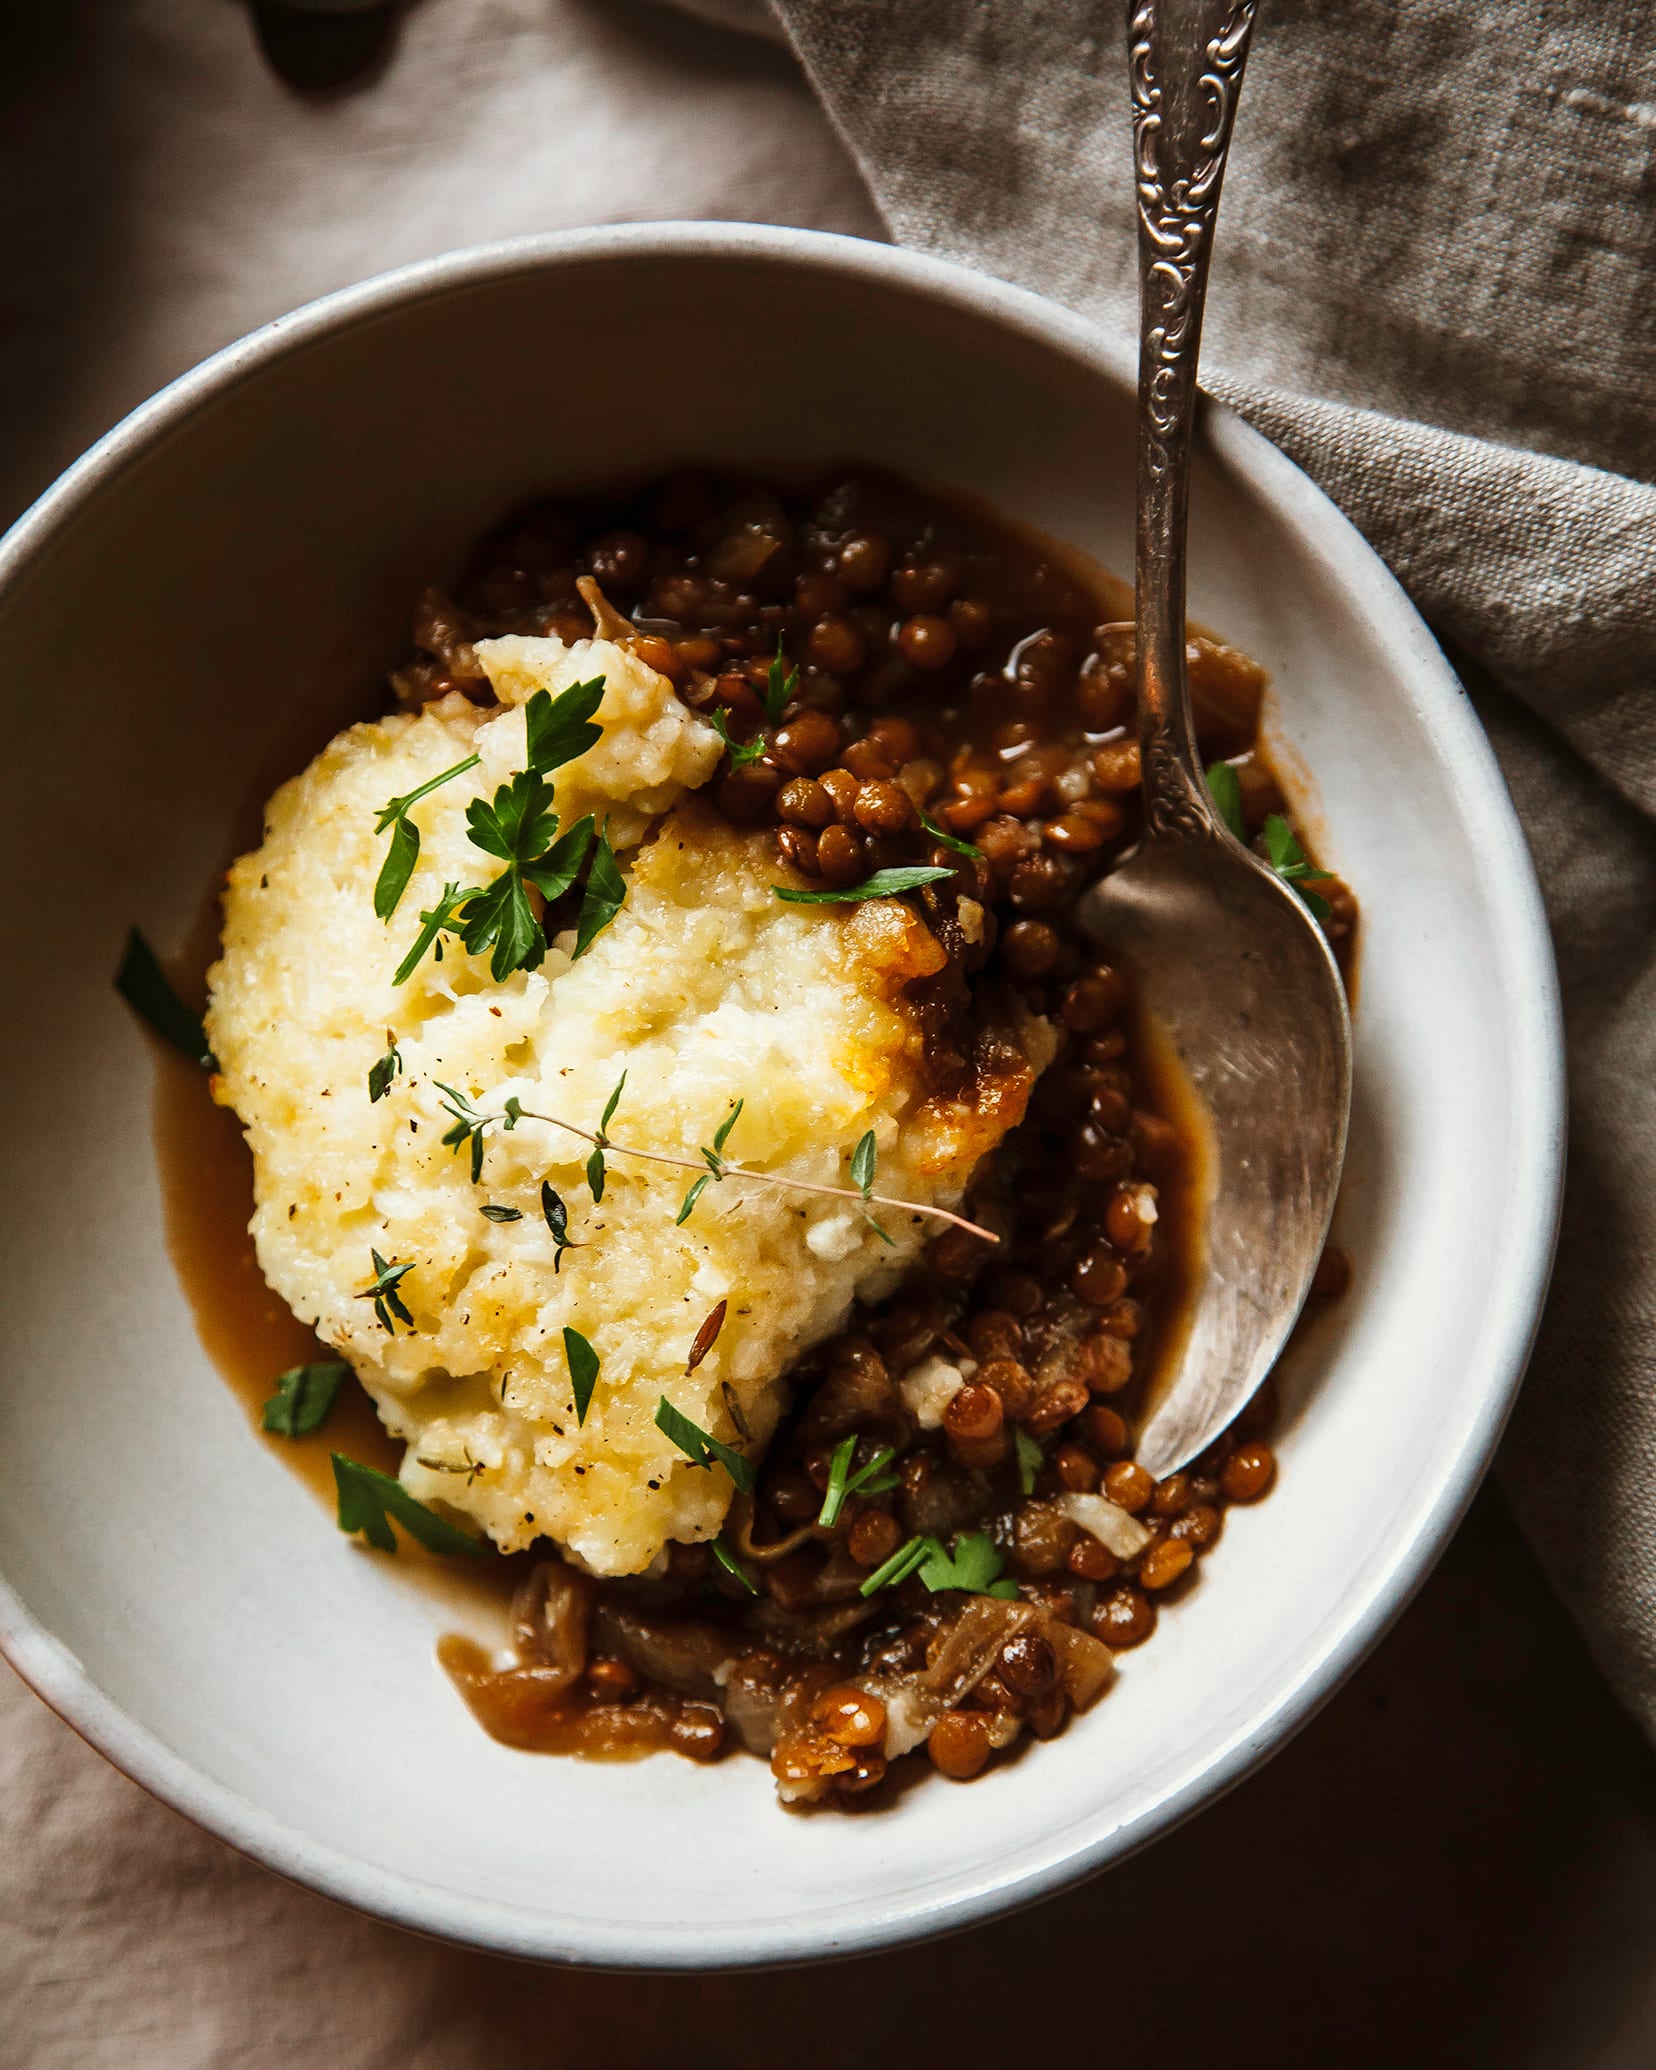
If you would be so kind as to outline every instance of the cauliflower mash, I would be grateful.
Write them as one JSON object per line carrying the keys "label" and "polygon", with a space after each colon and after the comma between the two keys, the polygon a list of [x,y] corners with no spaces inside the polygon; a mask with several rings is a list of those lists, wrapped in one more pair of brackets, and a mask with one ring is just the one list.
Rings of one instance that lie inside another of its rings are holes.
{"label": "cauliflower mash", "polygon": [[[214,1093],[242,1119],[255,1159],[257,1256],[270,1285],[354,1367],[406,1452],[401,1478],[415,1496],[470,1516],[505,1550],[547,1534],[598,1575],[642,1571],[669,1541],[716,1535],[733,1492],[727,1472],[694,1464],[656,1424],[662,1397],[708,1434],[756,1459],[784,1404],[783,1376],[802,1350],[836,1328],[855,1295],[891,1287],[937,1222],[878,1208],[885,1242],[855,1202],[731,1177],[709,1184],[681,1223],[691,1173],[626,1154],[622,1145],[694,1161],[741,1104],[722,1155],[755,1172],[845,1188],[854,1147],[871,1130],[878,1150],[877,1192],[952,1207],[982,1154],[1013,1124],[1054,1039],[1043,1021],[1017,1031],[1028,1068],[1020,1092],[987,1111],[925,1097],[924,1034],[904,987],[943,968],[946,952],[917,912],[897,899],[816,905],[782,903],[768,837],[740,832],[691,795],[715,770],[722,744],[665,680],[615,644],[510,636],[477,646],[501,706],[483,710],[459,695],[347,730],[269,802],[263,844],[228,873],[222,957],[210,974],[209,1040],[221,1066]],[[607,827],[627,890],[621,910],[578,959],[573,931],[557,935],[541,964],[499,980],[451,934],[398,985],[393,976],[446,884],[486,882],[465,815],[526,765],[525,702],[602,675],[598,741],[549,779],[564,827],[589,813]],[[472,754],[480,762],[412,806],[420,853],[394,914],[375,916],[379,810]],[[600,1366],[583,1423],[572,1387],[565,1328],[590,1342]],[[624,1071],[601,1188],[586,1175],[592,1143],[556,1123],[595,1132]],[[455,1101],[487,1121],[476,1184],[469,1143],[445,1145]],[[376,1254],[393,1268],[409,1323],[375,1311]],[[710,1350],[686,1371],[696,1333],[721,1300],[727,1316]],[[400,1068],[371,1100],[369,1070],[394,1046]],[[563,1206],[568,1247],[559,1246],[545,1188]]]}

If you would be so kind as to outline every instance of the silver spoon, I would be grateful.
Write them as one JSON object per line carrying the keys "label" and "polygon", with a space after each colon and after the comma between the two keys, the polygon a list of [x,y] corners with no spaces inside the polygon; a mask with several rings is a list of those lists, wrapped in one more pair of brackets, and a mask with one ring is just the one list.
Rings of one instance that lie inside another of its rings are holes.
{"label": "silver spoon", "polygon": [[1138,0],[1129,27],[1139,218],[1140,338],[1136,608],[1145,835],[1129,859],[1088,898],[1087,928],[1130,975],[1152,1028],[1171,1045],[1204,1120],[1210,1171],[1197,1284],[1179,1365],[1140,1433],[1139,1463],[1160,1478],[1197,1456],[1251,1397],[1279,1354],[1305,1299],[1328,1232],[1344,1154],[1350,1099],[1351,1033],[1343,986],[1325,937],[1294,890],[1233,838],[1214,809],[1197,754],[1186,665],[1186,531],[1196,372],[1213,228],[1254,10],[1253,0]]}

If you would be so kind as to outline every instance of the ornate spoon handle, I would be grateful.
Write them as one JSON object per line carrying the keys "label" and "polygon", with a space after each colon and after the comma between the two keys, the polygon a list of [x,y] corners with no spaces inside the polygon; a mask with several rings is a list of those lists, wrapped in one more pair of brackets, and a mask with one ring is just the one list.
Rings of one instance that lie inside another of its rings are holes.
{"label": "ornate spoon handle", "polygon": [[1185,653],[1186,543],[1191,441],[1198,358],[1214,225],[1256,0],[1136,0],[1129,31],[1139,229],[1140,331],[1136,575],[1141,741],[1147,831],[1176,827],[1200,834],[1216,827],[1195,744]]}

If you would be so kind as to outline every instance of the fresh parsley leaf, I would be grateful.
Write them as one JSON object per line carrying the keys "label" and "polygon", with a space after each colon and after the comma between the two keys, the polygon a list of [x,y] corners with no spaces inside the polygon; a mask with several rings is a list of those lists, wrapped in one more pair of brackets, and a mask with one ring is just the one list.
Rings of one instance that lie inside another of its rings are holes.
{"label": "fresh parsley leaf", "polygon": [[371,1067],[367,1081],[370,1103],[376,1103],[389,1094],[394,1078],[402,1073],[404,1066],[397,1044],[392,1039],[387,1050]]}
{"label": "fresh parsley leaf", "polygon": [[562,1334],[578,1425],[583,1425],[600,1369],[599,1357],[589,1340],[574,1328],[566,1326]]}
{"label": "fresh parsley leaf", "polygon": [[481,756],[474,754],[431,778],[409,793],[392,799],[379,810],[374,829],[376,833],[383,833],[388,826],[403,819],[411,806],[453,778],[479,765]]}
{"label": "fresh parsley leaf", "polygon": [[602,676],[566,688],[555,700],[543,690],[534,693],[525,709],[528,772],[545,775],[584,753],[599,739],[603,728],[590,722],[602,701],[607,679]]}
{"label": "fresh parsley leaf", "polygon": [[441,961],[442,951],[440,937],[443,932],[463,933],[457,917],[460,908],[481,895],[475,888],[461,888],[456,882],[450,881],[444,885],[442,894],[434,907],[420,913],[421,929],[413,946],[394,974],[393,983],[399,986],[406,981],[433,945],[437,944],[437,959]]}
{"label": "fresh parsley leaf", "polygon": [[919,1567],[937,1541],[916,1535],[869,1575],[860,1586],[860,1593],[865,1599],[887,1587],[897,1586]]}
{"label": "fresh parsley leaf", "polygon": [[410,1494],[396,1479],[336,1452],[331,1454],[336,1486],[338,1527],[348,1533],[360,1533],[371,1546],[394,1554],[399,1548],[390,1522],[392,1518],[428,1550],[438,1553],[462,1553],[485,1558],[489,1549],[486,1544],[444,1520]]}
{"label": "fresh parsley leaf", "polygon": [[982,859],[983,851],[975,845],[942,828],[923,810],[917,808],[919,821],[923,829],[935,840],[950,850],[974,859]]}
{"label": "fresh parsley leaf", "polygon": [[1020,1426],[1014,1431],[1015,1453],[1021,1489],[1026,1496],[1033,1493],[1037,1476],[1045,1459],[1044,1451],[1036,1439],[1025,1429]]}
{"label": "fresh parsley leaf", "polygon": [[466,808],[471,843],[497,858],[516,865],[539,857],[548,847],[557,829],[557,815],[550,810],[552,786],[528,769],[497,788],[492,801],[473,799]]}
{"label": "fresh parsley leaf", "polygon": [[713,1539],[710,1548],[714,1559],[744,1587],[750,1595],[757,1596],[760,1592],[757,1585],[724,1543],[722,1537]]}
{"label": "fresh parsley leaf", "polygon": [[400,817],[394,822],[391,842],[375,883],[372,905],[377,917],[387,920],[392,916],[409,881],[420,851],[420,833],[413,821]]}
{"label": "fresh parsley leaf", "polygon": [[725,746],[733,773],[748,766],[763,754],[766,744],[762,735],[749,742],[738,741],[729,733],[723,709],[716,707],[708,712],[709,723]]}
{"label": "fresh parsley leaf", "polygon": [[934,1539],[918,1569],[924,1585],[934,1592],[950,1590],[993,1595],[1009,1599],[1017,1598],[1016,1581],[1001,1578],[1005,1563],[987,1532],[964,1533],[958,1538],[952,1555]]}
{"label": "fresh parsley leaf", "polygon": [[1286,819],[1281,814],[1272,814],[1266,820],[1263,831],[1270,864],[1275,873],[1292,886],[1318,922],[1327,921],[1332,910],[1327,901],[1306,887],[1312,882],[1329,881],[1330,874],[1312,863],[1305,854]]}
{"label": "fresh parsley leaf", "polygon": [[675,1226],[681,1226],[688,1220],[702,1193],[714,1180],[717,1175],[710,1171],[697,1178],[688,1189],[675,1220]]}
{"label": "fresh parsley leaf", "polygon": [[613,919],[624,903],[626,893],[613,850],[607,840],[607,831],[602,831],[596,838],[577,923],[577,938],[572,960],[578,960]]}
{"label": "fresh parsley leaf", "polygon": [[391,1265],[372,1247],[370,1253],[376,1276],[372,1283],[358,1298],[372,1299],[376,1316],[385,1332],[394,1336],[394,1319],[402,1321],[412,1332],[414,1327],[413,1319],[398,1289],[401,1281],[413,1269],[413,1261]]}
{"label": "fresh parsley leaf", "polygon": [[880,869],[860,884],[838,889],[799,890],[773,885],[773,894],[785,902],[804,904],[859,901],[871,898],[891,896],[954,875],[951,869],[933,865],[912,865]]}
{"label": "fresh parsley leaf", "polygon": [[567,1209],[561,1197],[552,1187],[549,1181],[543,1181],[540,1191],[542,1213],[554,1240],[554,1274],[560,1270],[562,1255],[566,1249],[578,1247],[569,1239]]}
{"label": "fresh parsley leaf", "polygon": [[538,890],[549,903],[562,895],[574,883],[591,844],[595,821],[590,813],[551,845],[540,859],[521,864],[521,875]]}
{"label": "fresh parsley leaf", "polygon": [[603,1147],[599,1146],[593,1149],[587,1161],[586,1176],[594,1205],[601,1203],[605,1188],[607,1173]]}
{"label": "fresh parsley leaf", "polygon": [[313,1362],[295,1367],[278,1376],[275,1393],[262,1404],[262,1428],[267,1432],[295,1438],[314,1432],[327,1417],[350,1368],[343,1360]]}
{"label": "fresh parsley leaf", "polygon": [[116,989],[150,1026],[194,1062],[212,1073],[219,1067],[208,1044],[201,1020],[178,999],[145,938],[134,928],[130,928],[115,979]]}
{"label": "fresh parsley leaf", "polygon": [[1248,838],[1243,816],[1240,783],[1237,770],[1231,763],[1221,760],[1213,763],[1206,769],[1206,782],[1215,807],[1227,828],[1240,843],[1246,846]]}
{"label": "fresh parsley leaf", "polygon": [[740,1097],[716,1131],[712,1142],[715,1155],[722,1151],[739,1116],[745,1103]]}
{"label": "fresh parsley leaf", "polygon": [[670,1441],[697,1465],[710,1468],[713,1459],[723,1464],[736,1486],[744,1492],[751,1493],[756,1485],[755,1467],[743,1455],[707,1433],[676,1409],[666,1396],[661,1395],[654,1421]]}
{"label": "fresh parsley leaf", "polygon": [[407,815],[411,806],[446,782],[478,765],[481,758],[476,753],[425,782],[409,793],[389,800],[376,816],[375,833],[383,833],[389,825],[392,830],[392,841],[376,881],[373,902],[376,915],[386,921],[392,916],[407,885],[420,852],[421,841],[418,827]]}
{"label": "fresh parsley leaf", "polygon": [[490,1203],[481,1205],[481,1213],[488,1219],[497,1224],[505,1224],[514,1223],[522,1219],[522,1211],[515,1207],[498,1205]]}
{"label": "fresh parsley leaf", "polygon": [[544,958],[546,939],[527,896],[523,876],[516,868],[508,868],[486,889],[469,900],[459,915],[466,924],[464,942],[468,952],[476,954],[493,944],[490,970],[497,983],[519,968],[535,969]]}

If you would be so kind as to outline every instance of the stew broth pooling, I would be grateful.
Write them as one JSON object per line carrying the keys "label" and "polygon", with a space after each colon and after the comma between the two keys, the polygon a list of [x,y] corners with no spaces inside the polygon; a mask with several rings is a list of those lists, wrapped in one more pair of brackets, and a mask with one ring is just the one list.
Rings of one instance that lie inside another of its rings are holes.
{"label": "stew broth pooling", "polygon": [[[1023,1735],[1049,1738],[1107,1685],[1113,1653],[1142,1644],[1220,1533],[1227,1506],[1261,1498],[1273,1481],[1271,1386],[1193,1468],[1156,1484],[1131,1457],[1155,1346],[1181,1301],[1188,1150],[1132,1034],[1128,987],[1075,924],[1079,897],[1136,836],[1138,764],[1133,732],[1133,629],[1106,597],[1021,534],[879,475],[851,474],[808,496],[685,473],[609,504],[532,504],[486,541],[456,599],[428,592],[415,619],[419,654],[396,680],[410,705],[453,690],[491,697],[470,643],[506,631],[590,637],[597,608],[693,709],[717,718],[732,745],[710,795],[737,825],[773,829],[780,881],[802,889],[845,889],[881,870],[928,863],[952,874],[913,893],[949,958],[910,991],[923,1013],[929,1086],[942,1098],[994,1099],[997,1061],[964,1004],[982,986],[1014,992],[1059,1030],[1060,1054],[1039,1083],[1027,1120],[979,1172],[966,1206],[1001,1244],[948,1230],[891,1300],[854,1318],[795,1371],[795,1407],[715,1549],[680,1543],[645,1577],[595,1582],[554,1558],[536,1563],[516,1602],[517,1665],[499,1672],[467,1641],[445,1641],[444,1660],[487,1730],[514,1745],[603,1756],[666,1747],[706,1760],[735,1743],[768,1757],[786,1802],[860,1804],[911,1749],[964,1780]],[[1250,831],[1284,805],[1257,739],[1261,671],[1223,643],[1193,635],[1190,671],[1204,753],[1232,761]],[[1343,953],[1356,921],[1350,892],[1326,881],[1327,931]],[[781,714],[767,708],[778,651],[798,674]],[[1343,1268],[1330,1259],[1317,1292],[1336,1292]]]}

